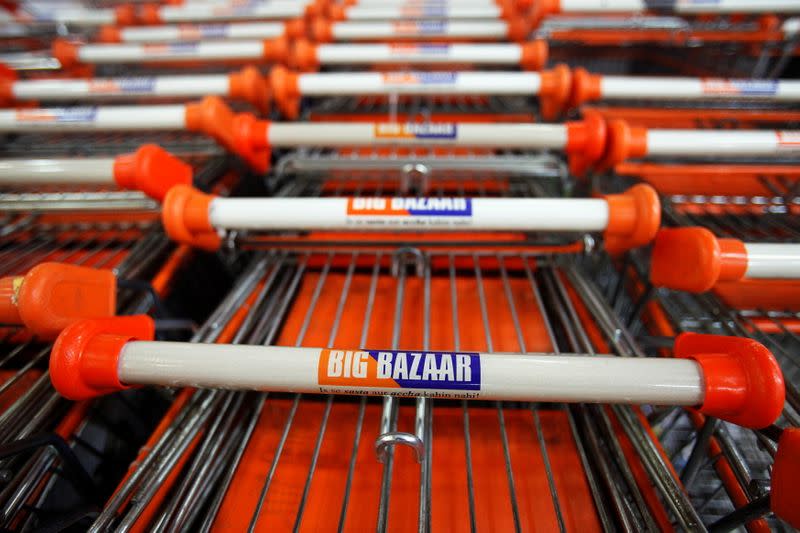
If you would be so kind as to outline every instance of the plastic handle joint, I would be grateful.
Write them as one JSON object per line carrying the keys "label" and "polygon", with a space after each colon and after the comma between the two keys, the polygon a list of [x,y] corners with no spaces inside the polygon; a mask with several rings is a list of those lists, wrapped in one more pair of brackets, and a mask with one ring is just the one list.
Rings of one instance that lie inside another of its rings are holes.
{"label": "plastic handle joint", "polygon": [[782,372],[772,353],[760,343],[748,338],[684,333],[676,338],[674,352],[675,357],[695,360],[702,367],[705,391],[703,404],[697,408],[700,412],[749,428],[757,429],[769,426],[782,414],[785,398],[785,386]]}
{"label": "plastic handle joint", "polygon": [[783,430],[778,443],[778,448],[774,460],[771,478],[771,509],[775,514],[795,528],[800,528],[800,474],[800,434],[800,429],[794,428],[788,428]]}
{"label": "plastic handle joint", "polygon": [[117,369],[120,352],[126,343],[133,340],[153,340],[155,335],[155,323],[149,316],[143,315],[79,321],[66,328],[59,336],[52,348],[49,366],[51,380],[54,387],[62,396],[74,400],[83,400],[129,388],[119,381]]}
{"label": "plastic handle joint", "polygon": [[179,184],[191,185],[193,176],[192,167],[155,144],[148,144],[139,148],[135,153],[118,156],[114,163],[114,179],[122,189],[140,190],[148,196],[158,201],[162,201],[171,188]]}
{"label": "plastic handle joint", "polygon": [[114,316],[116,305],[116,278],[112,271],[52,262],[39,264],[22,277],[0,278],[0,322],[23,325],[30,333],[43,340],[54,339],[63,329],[79,320]]}

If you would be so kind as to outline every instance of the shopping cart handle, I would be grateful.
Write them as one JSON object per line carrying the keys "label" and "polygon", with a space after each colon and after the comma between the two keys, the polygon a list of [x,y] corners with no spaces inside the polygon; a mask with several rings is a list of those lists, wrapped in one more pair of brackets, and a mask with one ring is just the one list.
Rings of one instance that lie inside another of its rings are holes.
{"label": "shopping cart handle", "polygon": [[604,234],[604,247],[610,253],[615,254],[650,243],[657,234],[661,221],[661,210],[660,201],[657,193],[651,186],[644,184],[637,184],[621,194],[613,194],[605,196],[609,206],[609,219],[607,228]]}
{"label": "shopping cart handle", "polygon": [[778,441],[778,447],[774,459],[771,476],[770,502],[772,511],[780,518],[796,528],[800,528],[800,428],[785,428]]}
{"label": "shopping cart handle", "polygon": [[153,340],[155,336],[155,323],[147,314],[103,319],[84,320],[73,324],[65,329],[53,345],[49,366],[51,380],[53,385],[63,396],[73,399],[86,399],[128,388],[125,384],[121,383],[117,374],[117,359],[124,344],[131,340]]}
{"label": "shopping cart handle", "polygon": [[0,278],[0,322],[4,324],[24,326],[29,332],[38,338],[46,340],[54,339],[65,327],[82,319],[114,316],[116,308],[116,278],[113,271],[52,262],[38,264],[25,275]]}
{"label": "shopping cart handle", "polygon": [[161,203],[169,190],[176,185],[192,185],[193,171],[191,166],[155,144],[142,145],[135,153],[118,156],[115,160],[113,168],[115,182],[123,189],[138,190]]}
{"label": "shopping cart handle", "polygon": [[703,369],[705,391],[703,404],[698,408],[700,412],[749,428],[764,428],[775,422],[783,410],[785,398],[785,386],[781,369],[771,352],[761,344],[749,338],[688,333],[684,333],[675,338],[674,357],[694,359]]}

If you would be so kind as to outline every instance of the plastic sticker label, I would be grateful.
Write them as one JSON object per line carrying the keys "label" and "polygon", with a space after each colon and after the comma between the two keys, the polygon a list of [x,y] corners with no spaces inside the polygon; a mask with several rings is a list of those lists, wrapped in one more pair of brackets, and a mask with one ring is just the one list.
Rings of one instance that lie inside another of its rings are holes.
{"label": "plastic sticker label", "polygon": [[425,34],[442,34],[446,32],[447,28],[447,24],[445,21],[427,20],[421,21],[401,21],[393,23],[394,32],[401,34],[408,34],[412,35]]}
{"label": "plastic sticker label", "polygon": [[143,49],[144,53],[150,55],[175,54],[193,54],[197,52],[198,43],[194,42],[177,42],[175,43],[162,43],[144,44]]}
{"label": "plastic sticker label", "polygon": [[438,197],[422,198],[406,198],[402,197],[384,198],[357,197],[347,199],[347,224],[367,227],[388,226],[396,227],[401,226],[412,228],[423,226],[428,227],[450,227],[457,226],[466,227],[472,224],[472,200],[468,198],[442,198]]}
{"label": "plastic sticker label", "polygon": [[426,56],[447,56],[451,48],[449,44],[442,44],[424,43],[422,44],[402,43],[389,44],[389,50],[392,55],[414,58],[421,55]]}
{"label": "plastic sticker label", "polygon": [[447,6],[443,4],[427,4],[415,5],[405,5],[400,7],[400,16],[410,18],[447,18]]}
{"label": "plastic sticker label", "polygon": [[458,398],[478,398],[481,387],[481,362],[479,353],[465,352],[371,351],[323,349],[320,353],[318,364],[318,383],[321,393],[331,393],[407,396],[422,396]]}
{"label": "plastic sticker label", "polygon": [[381,139],[457,139],[457,125],[452,123],[379,123],[374,125],[374,137]]}
{"label": "plastic sticker label", "polygon": [[778,82],[773,80],[737,80],[715,79],[702,79],[701,84],[703,94],[712,95],[730,95],[753,96],[774,96],[777,92],[778,86]]}
{"label": "plastic sticker label", "polygon": [[199,40],[211,38],[223,38],[227,36],[229,28],[229,25],[223,24],[212,24],[210,25],[201,25],[197,26],[193,25],[183,25],[179,26],[179,33],[181,40]]}
{"label": "plastic sticker label", "polygon": [[457,73],[453,72],[390,72],[382,74],[382,80],[385,86],[402,86],[425,85],[454,85],[457,79]]}
{"label": "plastic sticker label", "polygon": [[93,107],[75,107],[71,108],[30,109],[18,109],[15,113],[15,118],[17,122],[33,124],[40,123],[44,124],[51,123],[90,123],[96,121],[97,108]]}
{"label": "plastic sticker label", "polygon": [[103,80],[93,80],[89,81],[89,92],[95,94],[149,94],[154,92],[156,82],[156,78],[152,77],[141,77],[137,78],[119,78]]}

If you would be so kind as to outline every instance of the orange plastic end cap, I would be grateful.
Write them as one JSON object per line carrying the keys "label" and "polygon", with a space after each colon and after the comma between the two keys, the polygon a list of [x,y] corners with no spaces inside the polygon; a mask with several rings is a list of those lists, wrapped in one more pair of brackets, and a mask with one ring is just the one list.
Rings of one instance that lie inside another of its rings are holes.
{"label": "orange plastic end cap", "polygon": [[604,235],[606,240],[605,244],[608,251],[614,253],[648,244],[656,237],[661,221],[661,210],[659,198],[655,190],[651,186],[644,184],[637,184],[621,194],[614,194],[606,196],[609,213],[607,227]]}
{"label": "orange plastic end cap", "polygon": [[541,39],[537,39],[521,45],[522,50],[520,64],[523,69],[531,71],[539,71],[546,65],[549,53],[549,47],[546,41]]}
{"label": "orange plastic end cap", "polygon": [[78,51],[78,45],[65,39],[58,38],[54,40],[52,44],[52,54],[59,62],[61,68],[70,68],[79,64]]}
{"label": "orange plastic end cap", "polygon": [[14,80],[8,79],[0,76],[0,107],[9,107],[15,102],[15,98],[13,90]]}
{"label": "orange plastic end cap", "polygon": [[316,71],[319,67],[319,62],[317,52],[317,46],[306,39],[300,39],[295,42],[290,53],[289,66],[300,71]]}
{"label": "orange plastic end cap", "polygon": [[236,100],[243,100],[248,102],[265,115],[269,113],[271,106],[271,92],[268,82],[254,66],[247,66],[243,70],[229,74],[229,98]]}
{"label": "orange plastic end cap", "polygon": [[18,325],[22,324],[22,320],[17,307],[18,292],[21,285],[24,280],[24,276],[9,276],[0,278],[0,323]]}
{"label": "orange plastic end cap", "polygon": [[287,119],[296,120],[299,115],[300,101],[300,96],[298,85],[298,78],[297,74],[282,66],[275,66],[271,71],[269,77],[270,82],[276,103],[281,112]]}
{"label": "orange plastic end cap", "polygon": [[584,67],[578,67],[572,71],[572,90],[569,101],[570,107],[577,107],[588,101],[594,101],[601,98],[601,84],[602,76],[589,73]]}
{"label": "orange plastic end cap", "polygon": [[744,427],[756,429],[767,427],[776,421],[783,409],[785,398],[785,386],[781,369],[771,352],[761,344],[749,338],[685,333],[676,338],[674,352],[675,357],[694,359],[702,369],[705,392],[703,403],[699,408],[701,412]]}
{"label": "orange plastic end cap", "polygon": [[719,277],[720,265],[720,248],[716,238],[709,230],[699,227],[687,227],[683,228],[669,228],[660,230],[656,237],[651,259],[650,280],[654,286],[698,293],[705,292],[715,285]]}
{"label": "orange plastic end cap", "polygon": [[162,201],[169,189],[179,184],[191,185],[193,177],[192,167],[159,146],[154,144],[147,144],[139,148],[135,153],[118,156],[115,160],[113,169],[115,182],[123,189],[138,190],[143,192],[148,196],[158,201]]}
{"label": "orange plastic end cap", "polygon": [[52,348],[49,365],[50,375],[53,386],[63,396],[72,400],[84,400],[126,389],[128,386],[119,381],[118,368],[120,352],[127,342],[134,340],[153,340],[155,333],[154,321],[146,315],[131,316],[79,321],[66,328],[58,337]]}
{"label": "orange plastic end cap", "polygon": [[181,185],[171,188],[165,197],[162,209],[162,222],[169,237],[177,242],[213,252],[218,249],[221,243],[221,239],[211,224],[209,218],[210,204],[216,196],[203,193],[190,186]]}
{"label": "orange plastic end cap", "polygon": [[232,127],[236,149],[235,152],[241,157],[256,171],[265,172],[270,168],[271,150],[268,137],[269,121],[259,120],[250,113],[240,113],[233,118]]}
{"label": "orange plastic end cap", "polygon": [[121,32],[119,28],[115,26],[103,26],[99,31],[97,35],[97,41],[104,43],[121,43]]}
{"label": "orange plastic end cap", "polygon": [[46,340],[54,339],[64,328],[80,319],[109,317],[115,315],[116,305],[116,278],[112,271],[58,263],[40,263],[26,274],[17,291],[16,304],[23,323],[34,335]]}
{"label": "orange plastic end cap", "polygon": [[116,24],[120,26],[130,26],[137,23],[137,15],[135,6],[132,4],[125,4],[117,6],[114,10],[115,14]]}
{"label": "orange plastic end cap", "polygon": [[539,0],[535,2],[523,0],[523,5],[532,5],[533,7],[530,13],[529,19],[531,24],[534,29],[537,28],[542,19],[552,14],[556,14],[561,11],[560,0]]}
{"label": "orange plastic end cap", "polygon": [[539,96],[541,113],[542,117],[546,120],[553,120],[559,116],[564,110],[569,99],[571,90],[571,73],[569,67],[564,64],[560,64],[551,70],[542,72]]}
{"label": "orange plastic end cap", "polygon": [[330,20],[335,21],[343,21],[346,17],[346,11],[348,6],[341,4],[331,4],[327,10],[327,15]]}
{"label": "orange plastic end cap", "polygon": [[141,6],[139,12],[139,19],[141,23],[148,25],[159,25],[163,24],[160,12],[160,5],[156,4],[146,4]]}
{"label": "orange plastic end cap", "polygon": [[771,508],[775,514],[795,528],[800,528],[800,474],[800,429],[794,428],[785,428],[779,439],[772,469],[770,497]]}
{"label": "orange plastic end cap", "polygon": [[517,42],[522,42],[527,40],[531,30],[531,26],[528,20],[522,17],[507,19],[507,36],[510,41]]}
{"label": "orange plastic end cap", "polygon": [[291,48],[290,38],[285,34],[281,36],[273,39],[265,40],[263,44],[263,57],[265,61],[272,63],[288,64]]}
{"label": "orange plastic end cap", "polygon": [[569,159],[569,166],[572,173],[578,176],[584,175],[586,171],[601,159],[607,143],[607,127],[606,122],[598,112],[588,112],[584,114],[584,121],[567,122],[567,144],[565,148]]}
{"label": "orange plastic end cap", "polygon": [[284,27],[284,31],[285,35],[291,39],[298,39],[302,38],[306,36],[307,29],[307,25],[305,20],[301,18],[285,21]]}
{"label": "orange plastic end cap", "polygon": [[644,157],[647,153],[647,131],[645,128],[629,126],[624,120],[617,119],[609,122],[608,127],[608,142],[603,160],[600,164],[600,169],[607,170],[631,158],[639,158]]}
{"label": "orange plastic end cap", "polygon": [[326,19],[322,18],[317,18],[311,22],[311,35],[314,40],[321,43],[330,42],[333,40],[332,23]]}

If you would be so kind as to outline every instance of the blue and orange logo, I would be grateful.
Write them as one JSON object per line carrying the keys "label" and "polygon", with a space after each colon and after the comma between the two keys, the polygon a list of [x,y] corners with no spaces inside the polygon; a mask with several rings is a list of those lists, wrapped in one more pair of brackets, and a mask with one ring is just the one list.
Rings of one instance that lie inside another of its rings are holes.
{"label": "blue and orange logo", "polygon": [[150,55],[177,54],[192,54],[196,53],[198,42],[176,42],[174,43],[151,43],[142,45],[144,53]]}
{"label": "blue and orange logo", "polygon": [[701,81],[702,93],[710,95],[730,95],[753,96],[773,96],[777,93],[778,83],[773,80],[738,80],[716,79],[703,79]]}
{"label": "blue and orange logo", "polygon": [[455,83],[457,79],[457,73],[453,72],[388,72],[382,74],[382,80],[384,84],[389,85],[451,85]]}
{"label": "blue and orange logo", "polygon": [[95,94],[148,94],[153,92],[155,87],[156,79],[152,77],[140,77],[138,78],[121,78],[93,80],[89,81],[89,92]]}
{"label": "blue and orange logo", "polygon": [[178,27],[180,38],[181,40],[190,41],[196,41],[211,38],[222,38],[227,36],[229,28],[229,25],[225,24],[211,24],[209,25],[181,25]]}
{"label": "blue and orange logo", "polygon": [[399,21],[394,23],[393,26],[395,32],[401,34],[408,34],[412,35],[425,34],[442,34],[446,32],[447,28],[447,21],[431,20],[420,20],[418,21]]}
{"label": "blue and orange logo", "polygon": [[75,107],[73,108],[28,109],[19,109],[15,111],[15,118],[17,122],[34,123],[86,123],[95,121],[97,112],[96,107]]}
{"label": "blue and orange logo", "polygon": [[454,390],[479,391],[481,386],[480,354],[471,352],[366,351],[325,349],[320,352],[318,367],[318,385],[361,388],[404,389]]}
{"label": "blue and orange logo", "polygon": [[457,125],[452,123],[415,123],[378,123],[374,125],[374,137],[381,139],[455,139],[457,136]]}
{"label": "blue and orange logo", "polygon": [[466,217],[472,216],[472,203],[470,198],[430,197],[417,198],[413,197],[372,198],[368,197],[348,198],[347,207],[347,216],[413,216]]}

